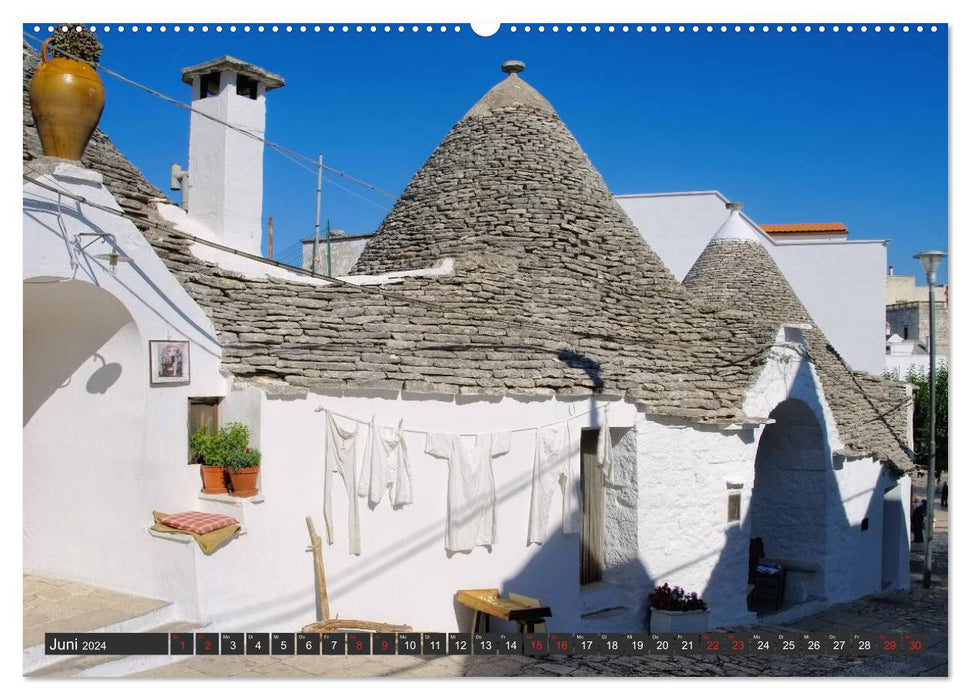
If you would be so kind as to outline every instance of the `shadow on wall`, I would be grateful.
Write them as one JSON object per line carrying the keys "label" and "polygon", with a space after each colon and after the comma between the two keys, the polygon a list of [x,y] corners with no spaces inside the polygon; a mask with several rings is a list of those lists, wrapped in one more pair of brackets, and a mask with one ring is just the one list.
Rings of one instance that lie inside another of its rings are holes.
{"label": "shadow on wall", "polygon": [[91,284],[73,281],[34,283],[24,283],[24,375],[23,426],[27,424],[40,407],[59,389],[69,385],[73,376],[87,363],[92,364],[92,373],[87,377],[86,390],[90,393],[104,394],[118,381],[124,370],[124,364],[110,361],[99,352],[120,331],[133,320],[127,310],[116,298]]}
{"label": "shadow on wall", "polygon": [[[712,624],[743,619],[749,611],[761,614],[776,612],[775,601],[764,600],[750,609],[747,601],[750,569],[750,540],[762,538],[766,560],[780,559],[787,569],[781,610],[812,601],[828,600],[832,603],[879,591],[887,584],[886,550],[900,546],[899,521],[903,514],[884,507],[884,492],[891,483],[882,471],[855,493],[843,494],[837,481],[832,454],[824,432],[813,410],[799,399],[789,399],[779,404],[769,416],[777,422],[767,425],[760,438],[755,466],[751,500],[744,519],[726,532],[726,542],[702,595],[725,608],[712,611]],[[855,499],[870,496],[866,507],[856,506]],[[841,460],[836,460],[835,469],[845,468]],[[892,518],[885,535],[885,517]],[[845,482],[852,488],[852,477]]]}

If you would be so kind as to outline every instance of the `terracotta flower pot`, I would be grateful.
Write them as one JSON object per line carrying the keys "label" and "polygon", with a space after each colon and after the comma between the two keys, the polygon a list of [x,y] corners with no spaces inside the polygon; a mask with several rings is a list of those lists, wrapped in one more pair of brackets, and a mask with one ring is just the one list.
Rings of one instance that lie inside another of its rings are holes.
{"label": "terracotta flower pot", "polygon": [[228,481],[225,467],[221,466],[214,466],[202,465],[201,469],[203,484],[203,493],[212,494],[224,494],[228,492]]}
{"label": "terracotta flower pot", "polygon": [[238,497],[247,497],[257,495],[258,491],[257,486],[257,482],[259,471],[259,466],[254,467],[246,467],[235,470],[231,469],[228,470],[231,483],[231,494]]}
{"label": "terracotta flower pot", "polygon": [[105,102],[104,87],[95,69],[85,63],[61,57],[47,59],[47,48],[49,39],[42,44],[41,61],[31,81],[29,95],[34,120],[41,142],[44,155],[73,160],[79,160],[100,119]]}

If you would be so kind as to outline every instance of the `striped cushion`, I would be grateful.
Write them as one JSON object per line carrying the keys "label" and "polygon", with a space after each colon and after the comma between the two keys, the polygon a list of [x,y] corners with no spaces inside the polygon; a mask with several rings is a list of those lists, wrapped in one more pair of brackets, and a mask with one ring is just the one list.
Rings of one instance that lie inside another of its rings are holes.
{"label": "striped cushion", "polygon": [[229,516],[195,511],[189,511],[169,515],[159,522],[173,528],[199,534],[205,534],[214,530],[239,523],[236,519]]}

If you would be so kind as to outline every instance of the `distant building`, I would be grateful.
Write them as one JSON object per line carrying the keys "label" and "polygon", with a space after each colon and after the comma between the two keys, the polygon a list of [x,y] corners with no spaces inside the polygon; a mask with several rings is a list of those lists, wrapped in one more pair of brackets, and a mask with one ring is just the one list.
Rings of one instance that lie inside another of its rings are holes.
{"label": "distant building", "polygon": [[[845,361],[855,370],[881,375],[884,370],[884,333],[885,317],[884,280],[887,263],[887,240],[848,240],[846,225],[839,223],[775,224],[761,226],[741,211],[741,219],[768,251],[809,313]],[[711,232],[721,225],[728,199],[718,190],[674,193],[618,195],[615,199],[647,242],[677,279],[682,280],[710,240]]]}
{"label": "distant building", "polygon": [[[342,276],[347,275],[360,256],[368,242],[375,235],[371,233],[348,235],[343,230],[334,229],[330,230],[330,276]],[[322,235],[317,240],[317,272],[328,274],[328,239]],[[314,247],[315,237],[301,239],[302,248],[301,267],[308,270],[313,269]]]}
{"label": "distant building", "polygon": [[[917,285],[914,275],[894,275],[892,267],[886,278],[886,369],[891,372],[896,369],[902,378],[912,366],[925,374],[929,364],[930,324],[929,291],[927,287]],[[934,289],[935,305],[935,349],[938,360],[947,365],[949,353],[948,285],[940,285]]]}

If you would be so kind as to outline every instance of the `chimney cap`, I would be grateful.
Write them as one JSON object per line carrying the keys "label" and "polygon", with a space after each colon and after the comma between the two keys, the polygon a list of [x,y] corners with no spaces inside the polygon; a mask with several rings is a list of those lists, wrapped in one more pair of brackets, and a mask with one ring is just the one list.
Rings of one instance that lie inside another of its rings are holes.
{"label": "chimney cap", "polygon": [[191,85],[196,77],[219,71],[232,71],[263,84],[267,91],[281,87],[285,85],[283,77],[255,65],[229,55],[228,55],[182,69],[182,81]]}
{"label": "chimney cap", "polygon": [[744,204],[740,202],[736,202],[727,202],[725,206],[729,210],[733,212],[735,211],[739,211],[743,208]]}
{"label": "chimney cap", "polygon": [[525,62],[518,60],[506,60],[501,67],[502,71],[510,75],[516,74],[525,70]]}

